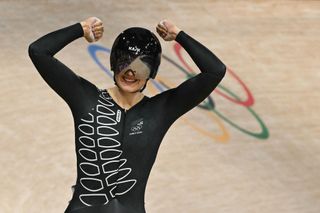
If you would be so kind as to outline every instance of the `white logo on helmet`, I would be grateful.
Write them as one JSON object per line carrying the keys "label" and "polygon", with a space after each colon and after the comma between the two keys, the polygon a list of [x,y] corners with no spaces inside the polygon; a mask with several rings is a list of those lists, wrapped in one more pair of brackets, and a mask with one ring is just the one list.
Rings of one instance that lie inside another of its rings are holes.
{"label": "white logo on helmet", "polygon": [[137,53],[138,53],[142,50],[141,49],[135,46],[136,47],[129,47],[128,49]]}

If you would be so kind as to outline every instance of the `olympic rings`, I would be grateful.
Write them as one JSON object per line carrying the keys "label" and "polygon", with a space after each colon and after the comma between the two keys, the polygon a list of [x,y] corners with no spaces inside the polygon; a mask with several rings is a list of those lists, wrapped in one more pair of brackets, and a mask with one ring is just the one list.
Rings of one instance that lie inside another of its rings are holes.
{"label": "olympic rings", "polygon": [[[220,112],[216,109],[215,104],[211,96],[210,96],[197,107],[205,109],[207,114],[212,116],[213,115],[209,112],[213,112],[219,117],[223,120],[228,123],[233,127],[244,133],[257,138],[262,139],[267,139],[269,136],[269,132],[266,126],[260,118],[254,111],[250,106],[254,105],[254,100],[253,96],[250,91],[238,76],[228,67],[228,72],[238,81],[243,88],[248,98],[244,101],[241,101],[240,98],[228,89],[224,87],[220,84],[218,86],[214,91],[220,95],[233,102],[237,104],[245,106],[251,114],[255,117],[259,124],[261,128],[261,132],[257,133],[251,132],[238,125],[233,122]],[[175,52],[182,63],[188,70],[185,69],[174,61],[165,55],[163,55],[163,58],[184,73],[188,79],[196,75],[185,61],[181,53],[181,47],[177,42],[174,46]],[[96,44],[90,44],[88,47],[88,51],[91,56],[97,65],[112,79],[114,74],[106,67],[101,63],[96,53],[100,51],[110,54],[110,49],[104,47]],[[195,130],[199,132],[217,140],[224,142],[229,138],[229,134],[227,132],[224,126],[218,119],[214,119],[217,124],[222,131],[222,135],[217,135],[209,132],[195,125],[194,123],[190,122],[186,119],[183,121],[190,126]],[[170,81],[161,79],[158,76],[157,80],[151,79],[153,86],[157,88],[161,92],[171,88],[166,84]],[[148,85],[147,89],[153,90],[153,94],[157,90],[155,90]],[[224,92],[219,91],[218,88]],[[224,94],[226,92],[228,96]],[[211,117],[212,120],[215,117]]]}

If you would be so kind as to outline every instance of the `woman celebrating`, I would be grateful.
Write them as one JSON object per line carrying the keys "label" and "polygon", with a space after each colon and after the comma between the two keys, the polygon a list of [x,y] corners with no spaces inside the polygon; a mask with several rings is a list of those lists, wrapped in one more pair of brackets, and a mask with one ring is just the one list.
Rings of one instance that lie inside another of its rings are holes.
{"label": "woman celebrating", "polygon": [[29,46],[29,56],[42,77],[57,94],[63,98],[70,108],[73,114],[75,130],[75,143],[77,162],[77,178],[72,198],[65,212],[70,213],[145,213],[144,200],[145,190],[149,174],[156,158],[158,149],[163,138],[169,128],[179,117],[199,104],[212,92],[225,75],[226,67],[212,52],[169,21],[165,20],[159,23],[156,28],[159,35],[166,41],[176,40],[188,53],[199,68],[201,73],[185,81],[177,87],[166,91],[152,97],[145,96],[142,92],[146,86],[148,79],[155,78],[161,60],[161,45],[156,36],[150,31],[144,28],[134,27],[126,29],[115,39],[110,56],[111,69],[114,73],[115,86],[107,89],[100,89],[90,82],[75,73],[54,57],[57,52],[74,40],[83,37],[90,43],[99,40],[103,34],[103,24],[98,18],[92,17],[83,21],[50,33],[38,39]]}

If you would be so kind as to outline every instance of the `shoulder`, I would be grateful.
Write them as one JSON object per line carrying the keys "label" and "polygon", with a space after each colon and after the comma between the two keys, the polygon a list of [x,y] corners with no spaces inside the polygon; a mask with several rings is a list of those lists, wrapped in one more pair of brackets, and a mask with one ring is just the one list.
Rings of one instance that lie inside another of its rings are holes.
{"label": "shoulder", "polygon": [[175,90],[175,88],[171,88],[171,89],[166,90],[155,95],[150,97],[147,96],[147,97],[150,102],[159,103],[164,103],[171,97]]}
{"label": "shoulder", "polygon": [[96,98],[102,90],[100,88],[90,81],[78,75],[79,81],[80,79],[80,83],[81,91],[84,93],[82,94],[88,98],[92,97],[95,98]]}

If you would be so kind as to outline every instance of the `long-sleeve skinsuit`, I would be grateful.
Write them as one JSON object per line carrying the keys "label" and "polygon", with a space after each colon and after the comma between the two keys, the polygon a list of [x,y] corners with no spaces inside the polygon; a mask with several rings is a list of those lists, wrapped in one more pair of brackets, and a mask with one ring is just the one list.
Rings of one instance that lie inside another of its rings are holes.
{"label": "long-sleeve skinsuit", "polygon": [[100,89],[90,82],[75,73],[54,57],[57,52],[74,40],[83,36],[83,30],[79,22],[70,26],[52,32],[38,39],[29,46],[29,56],[42,77],[55,92],[65,100],[73,113],[75,132],[75,147],[77,162],[77,177],[73,195],[65,212],[74,213],[145,213],[144,201],[145,189],[149,174],[156,158],[157,152],[161,142],[168,129],[174,121],[200,103],[212,92],[225,75],[226,67],[211,51],[182,31],[177,35],[176,39],[188,53],[201,71],[198,75],[185,81],[177,87],[166,91],[152,97],[145,97],[138,103],[128,110],[124,110],[111,98],[106,89]]}

